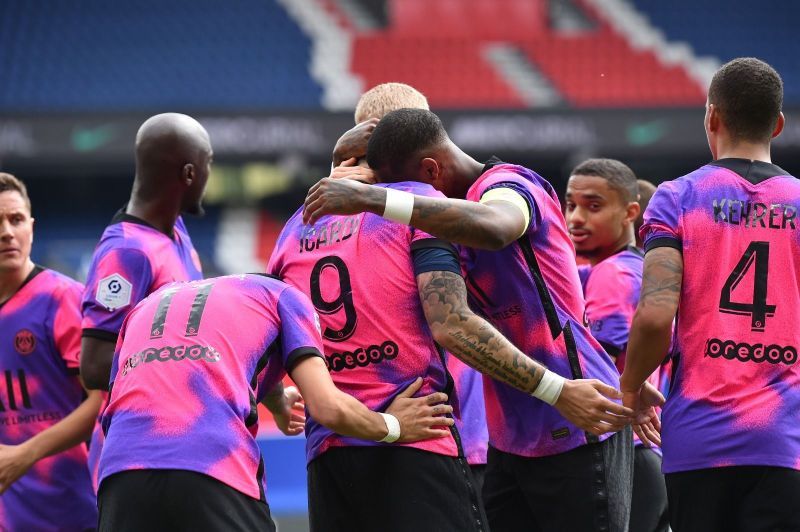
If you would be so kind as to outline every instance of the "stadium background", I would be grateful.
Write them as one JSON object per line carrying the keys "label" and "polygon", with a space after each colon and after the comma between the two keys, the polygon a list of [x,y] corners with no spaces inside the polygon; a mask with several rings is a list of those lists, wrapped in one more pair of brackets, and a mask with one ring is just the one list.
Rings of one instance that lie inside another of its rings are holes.
{"label": "stadium background", "polygon": [[[589,156],[616,157],[628,163],[640,177],[658,183],[684,174],[710,159],[702,127],[704,96],[711,75],[721,63],[736,56],[756,56],[769,62],[784,76],[787,128],[774,145],[774,161],[795,175],[800,169],[800,44],[792,26],[800,17],[800,4],[781,0],[415,0],[131,0],[122,2],[99,0],[1,0],[0,5],[0,170],[16,174],[28,184],[36,218],[34,260],[84,281],[91,252],[106,223],[128,198],[133,175],[133,139],[142,120],[157,112],[178,111],[194,115],[209,130],[216,159],[206,198],[207,216],[185,220],[208,275],[263,270],[283,221],[301,204],[308,186],[327,173],[335,139],[354,124],[352,111],[361,92],[383,81],[404,81],[425,93],[458,145],[480,159],[493,155],[534,168],[562,191],[571,166]],[[267,465],[269,502],[283,531],[302,530],[306,502],[302,438],[284,438],[266,423],[260,436]]]}

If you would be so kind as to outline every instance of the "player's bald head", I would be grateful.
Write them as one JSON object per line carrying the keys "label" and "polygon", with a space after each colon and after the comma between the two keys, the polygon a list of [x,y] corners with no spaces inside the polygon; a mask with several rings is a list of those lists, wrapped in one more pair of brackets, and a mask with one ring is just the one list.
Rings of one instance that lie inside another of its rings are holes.
{"label": "player's bald head", "polygon": [[174,198],[180,202],[181,211],[193,214],[203,214],[203,209],[201,203],[210,171],[212,152],[209,135],[200,123],[190,116],[176,113],[166,113],[152,116],[144,122],[137,133],[135,146],[136,158],[136,176],[134,186],[134,194],[140,199],[147,201],[162,198]]}
{"label": "player's bald head", "polygon": [[171,167],[179,168],[186,164],[195,163],[212,152],[208,134],[201,124],[191,117],[187,115],[176,113],[163,113],[151,117],[144,122],[137,132],[136,141],[136,155],[137,169],[146,170],[166,170]]}
{"label": "player's bald head", "polygon": [[356,107],[355,114],[355,120],[357,124],[372,118],[381,119],[390,112],[404,108],[409,108],[429,110],[429,105],[425,96],[419,91],[407,84],[394,82],[377,85],[362,95]]}

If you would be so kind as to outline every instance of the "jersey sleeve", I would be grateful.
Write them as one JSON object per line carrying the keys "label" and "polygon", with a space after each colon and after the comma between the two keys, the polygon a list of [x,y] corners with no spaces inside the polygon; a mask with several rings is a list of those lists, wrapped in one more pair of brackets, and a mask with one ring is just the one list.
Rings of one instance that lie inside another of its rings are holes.
{"label": "jersey sleeve", "polygon": [[677,182],[668,182],[660,185],[652,197],[644,214],[644,222],[640,230],[640,235],[642,239],[645,251],[660,247],[671,247],[682,250],[682,233],[680,227],[680,210],[677,198]]}
{"label": "jersey sleeve", "polygon": [[116,339],[126,314],[147,295],[154,279],[149,258],[139,249],[120,248],[111,250],[96,261],[94,268],[89,273],[82,301],[82,321],[83,335],[111,341]]}
{"label": "jersey sleeve", "polygon": [[[415,275],[433,271],[449,271],[461,275],[461,269],[457,250],[451,243],[434,237],[428,233],[413,227],[409,227],[411,244],[411,252]],[[412,190],[417,195],[435,198],[446,198],[444,194],[429,186],[419,186]]]}
{"label": "jersey sleeve", "polygon": [[415,276],[434,271],[447,271],[462,276],[462,272],[457,251],[452,245],[444,241],[434,238],[428,238],[415,241],[411,248],[414,271]]}
{"label": "jersey sleeve", "polygon": [[308,356],[322,356],[323,349],[320,330],[319,318],[307,297],[294,287],[288,287],[281,293],[278,303],[278,312],[281,322],[281,349],[283,366],[289,372],[297,362]]}
{"label": "jersey sleeve", "polygon": [[586,305],[585,309],[592,336],[608,350],[610,355],[616,356],[627,347],[630,326],[635,308],[637,296],[636,289],[638,281],[635,276],[623,269],[608,265],[600,264],[593,269],[586,285],[585,295]]}
{"label": "jersey sleeve", "polygon": [[68,283],[59,291],[53,322],[53,337],[56,348],[70,373],[77,373],[79,366],[79,360],[81,345],[81,300],[83,287],[78,283]]}
{"label": "jersey sleeve", "polygon": [[530,188],[531,184],[523,177],[513,172],[507,171],[500,171],[495,173],[490,177],[481,181],[470,193],[467,198],[473,201],[484,202],[499,200],[507,201],[521,208],[523,204],[520,200],[527,206],[528,212],[523,214],[526,220],[525,232],[531,229],[536,230],[538,226],[536,215],[536,200]]}

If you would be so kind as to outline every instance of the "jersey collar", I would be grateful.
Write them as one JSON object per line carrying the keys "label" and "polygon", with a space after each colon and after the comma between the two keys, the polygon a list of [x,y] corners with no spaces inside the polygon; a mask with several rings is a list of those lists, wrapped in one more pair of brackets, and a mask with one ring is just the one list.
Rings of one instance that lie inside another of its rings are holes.
{"label": "jersey collar", "polygon": [[159,229],[142,219],[127,213],[126,212],[127,205],[121,208],[114,216],[111,221],[110,225],[124,222],[142,225],[167,236],[171,239],[174,239],[174,231],[169,233],[164,233]]}
{"label": "jersey collar", "polygon": [[22,291],[23,288],[33,280],[36,276],[45,271],[44,267],[35,264],[33,269],[28,275],[23,282],[11,296],[7,300],[0,304],[0,309],[1,309],[18,294]]}
{"label": "jersey collar", "polygon": [[778,166],[773,164],[758,160],[752,161],[747,159],[737,158],[725,158],[717,160],[711,162],[710,165],[727,169],[734,172],[752,184],[758,184],[772,177],[779,176],[789,176],[789,173]]}
{"label": "jersey collar", "polygon": [[485,162],[481,175],[487,172],[496,166],[502,164],[507,164],[496,156],[492,156]]}

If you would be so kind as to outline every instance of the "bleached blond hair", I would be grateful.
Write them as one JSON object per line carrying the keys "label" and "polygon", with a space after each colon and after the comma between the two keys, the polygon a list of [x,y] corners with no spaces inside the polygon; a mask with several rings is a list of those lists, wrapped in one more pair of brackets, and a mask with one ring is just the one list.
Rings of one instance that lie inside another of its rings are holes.
{"label": "bleached blond hair", "polygon": [[362,95],[356,107],[355,114],[355,123],[360,123],[371,118],[381,119],[390,112],[403,108],[412,108],[430,110],[426,97],[420,92],[407,84],[395,82],[390,82],[377,85]]}

